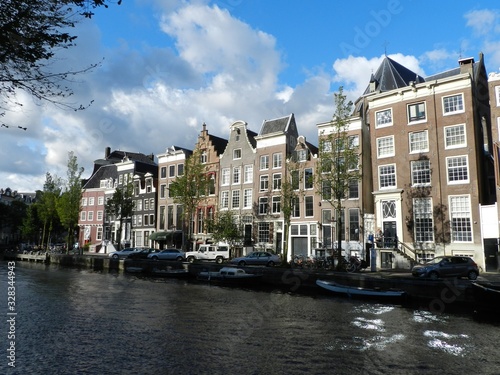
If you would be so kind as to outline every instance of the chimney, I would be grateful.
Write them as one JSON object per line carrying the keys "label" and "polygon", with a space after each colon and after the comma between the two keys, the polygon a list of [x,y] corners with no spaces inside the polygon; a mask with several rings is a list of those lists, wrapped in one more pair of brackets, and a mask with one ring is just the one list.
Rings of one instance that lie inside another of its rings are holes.
{"label": "chimney", "polygon": [[458,62],[460,67],[460,73],[465,73],[472,72],[472,68],[474,63],[474,58],[472,57],[467,57],[469,58],[464,58],[459,60]]}
{"label": "chimney", "polygon": [[105,150],[105,159],[108,159],[110,155],[110,147],[106,147]]}

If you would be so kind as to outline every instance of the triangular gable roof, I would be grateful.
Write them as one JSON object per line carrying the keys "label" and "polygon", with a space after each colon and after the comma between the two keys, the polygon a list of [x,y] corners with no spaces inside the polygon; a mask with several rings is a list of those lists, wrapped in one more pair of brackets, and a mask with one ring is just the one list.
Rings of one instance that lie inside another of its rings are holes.
{"label": "triangular gable roof", "polygon": [[[375,91],[382,92],[389,91],[408,86],[411,81],[417,82],[425,82],[425,79],[414,72],[388,57],[386,55],[378,69],[371,77],[370,82],[375,83]],[[372,91],[369,83],[363,95],[369,94]]]}
{"label": "triangular gable roof", "polygon": [[298,134],[294,115],[293,113],[289,115],[284,117],[268,120],[264,120],[260,131],[259,136],[264,136],[272,134],[282,133],[283,134],[287,133],[296,137]]}

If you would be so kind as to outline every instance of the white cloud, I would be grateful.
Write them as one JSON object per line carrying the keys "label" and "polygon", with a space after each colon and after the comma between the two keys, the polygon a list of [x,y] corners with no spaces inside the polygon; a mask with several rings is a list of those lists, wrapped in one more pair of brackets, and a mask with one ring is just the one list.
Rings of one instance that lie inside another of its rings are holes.
{"label": "white cloud", "polygon": [[472,27],[474,32],[479,35],[487,35],[492,32],[496,30],[497,32],[498,22],[498,12],[492,10],[485,9],[481,10],[475,10],[469,12],[464,15],[467,21],[466,25]]}

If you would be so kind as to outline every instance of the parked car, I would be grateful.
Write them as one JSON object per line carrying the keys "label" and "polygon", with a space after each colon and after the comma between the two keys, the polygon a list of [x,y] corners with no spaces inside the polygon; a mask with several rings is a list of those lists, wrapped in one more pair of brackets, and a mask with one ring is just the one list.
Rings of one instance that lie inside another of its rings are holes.
{"label": "parked car", "polygon": [[160,251],[160,250],[152,248],[142,248],[135,252],[130,253],[127,257],[127,259],[147,259],[148,255],[152,253],[156,253]]}
{"label": "parked car", "polygon": [[128,257],[131,253],[137,252],[141,249],[133,247],[135,248],[128,247],[130,248],[125,248],[121,250],[109,253],[109,257],[110,257],[114,259],[123,259]]}
{"label": "parked car", "polygon": [[256,251],[258,252],[253,252],[245,256],[232,259],[229,263],[235,264],[239,266],[252,265],[256,265],[273,266],[277,264],[281,263],[281,258],[277,255],[270,252],[260,251]]}
{"label": "parked car", "polygon": [[181,250],[175,249],[166,249],[158,252],[151,253],[147,255],[148,260],[149,259],[156,260],[172,260],[181,261],[185,259],[185,254]]}
{"label": "parked car", "polygon": [[432,279],[435,279],[443,277],[466,277],[471,280],[476,280],[479,274],[479,269],[477,265],[470,257],[458,256],[439,256],[421,265],[417,265],[412,268],[412,275],[416,277],[428,277]]}

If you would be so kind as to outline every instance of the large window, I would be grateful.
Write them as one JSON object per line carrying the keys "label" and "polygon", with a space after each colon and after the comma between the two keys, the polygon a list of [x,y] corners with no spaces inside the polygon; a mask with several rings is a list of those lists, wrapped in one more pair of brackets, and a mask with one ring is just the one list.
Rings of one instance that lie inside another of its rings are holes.
{"label": "large window", "polygon": [[425,104],[426,103],[423,102],[419,103],[408,105],[408,122],[411,123],[411,122],[424,121],[426,120],[426,113]]}
{"label": "large window", "polygon": [[221,194],[221,208],[228,208],[229,206],[229,191],[222,191]]}
{"label": "large window", "polygon": [[259,200],[259,214],[264,215],[262,214],[267,214],[268,210],[268,198],[266,197],[260,197]]}
{"label": "large window", "polygon": [[394,142],[394,136],[387,136],[389,137],[385,137],[379,138],[377,140],[377,154],[378,158],[388,157],[393,156],[395,155]]}
{"label": "large window", "polygon": [[228,168],[223,168],[221,172],[221,185],[229,185],[230,183],[230,169]]}
{"label": "large window", "polygon": [[177,176],[182,176],[184,173],[184,164],[179,164],[177,167]]}
{"label": "large window", "polygon": [[253,181],[253,165],[245,165],[244,168],[244,183],[252,183]]}
{"label": "large window", "polygon": [[461,124],[459,125],[449,126],[444,128],[445,136],[445,148],[448,149],[454,148],[465,147],[467,143],[466,140],[465,124]]}
{"label": "large window", "polygon": [[294,197],[293,199],[292,197],[292,217],[300,217],[300,201],[298,197]]}
{"label": "large window", "polygon": [[393,165],[387,165],[379,166],[378,171],[379,169],[379,181],[380,189],[392,188],[396,187],[396,169],[395,165],[391,164]]}
{"label": "large window", "polygon": [[409,134],[409,141],[410,153],[416,153],[425,152],[429,151],[428,136],[428,132],[426,129],[425,131],[413,132]]}
{"label": "large window", "polygon": [[276,214],[281,212],[281,197],[279,196],[273,196],[272,199],[272,212]]}
{"label": "large window", "polygon": [[450,196],[450,208],[452,239],[453,242],[472,242],[471,208],[470,207],[470,196]]}
{"label": "large window", "polygon": [[240,191],[238,190],[233,190],[232,193],[232,204],[231,208],[234,209],[238,209],[240,206]]}
{"label": "large window", "polygon": [[160,170],[160,178],[166,178],[167,173],[166,171],[166,167],[161,167]]}
{"label": "large window", "polygon": [[260,170],[265,170],[269,168],[269,157],[268,155],[264,155],[260,157]]}
{"label": "large window", "polygon": [[458,94],[456,95],[445,97],[443,97],[443,111],[444,115],[463,112],[464,111],[463,96],[462,94]]}
{"label": "large window", "polygon": [[450,157],[446,158],[448,182],[449,184],[466,183],[469,181],[468,168],[468,158],[465,154],[464,156]]}
{"label": "large window", "polygon": [[243,204],[243,208],[251,208],[252,206],[252,189],[245,189],[244,191]]}
{"label": "large window", "polygon": [[233,184],[240,184],[240,179],[241,171],[240,167],[234,167],[233,170]]}
{"label": "large window", "polygon": [[241,159],[242,154],[242,150],[240,149],[234,149],[233,152],[233,159]]}
{"label": "large window", "polygon": [[376,112],[375,116],[376,118],[376,127],[378,128],[392,125],[392,109],[387,109],[385,110]]}
{"label": "large window", "polygon": [[204,215],[203,209],[199,208],[198,211],[197,217],[198,221],[197,225],[198,233],[203,233],[203,229]]}
{"label": "large window", "polygon": [[359,209],[357,208],[352,208],[348,210],[349,214],[349,239],[352,241],[359,241]]}
{"label": "large window", "polygon": [[416,242],[433,242],[434,240],[432,202],[431,198],[415,198],[413,201],[414,223],[414,233]]}
{"label": "large window", "polygon": [[412,184],[413,186],[420,185],[428,185],[431,183],[431,179],[430,160],[418,160],[411,162],[411,168]]}
{"label": "large window", "polygon": [[169,168],[169,177],[175,177],[175,165],[170,165]]}
{"label": "large window", "polygon": [[304,200],[305,204],[305,216],[308,217],[312,217],[314,214],[314,201],[313,196],[306,196]]}
{"label": "large window", "polygon": [[275,173],[277,174],[273,174],[273,190],[280,190],[281,188],[281,173]]}
{"label": "large window", "polygon": [[258,223],[258,242],[261,243],[269,243],[270,241],[270,224],[267,222],[260,222],[262,223]]}
{"label": "large window", "polygon": [[282,154],[280,153],[276,153],[274,154],[273,155],[273,168],[281,168],[282,166]]}
{"label": "large window", "polygon": [[359,198],[359,184],[357,179],[352,179],[349,181],[348,194],[348,198],[351,199],[355,199]]}
{"label": "large window", "polygon": [[269,187],[269,176],[267,175],[261,175],[260,178],[260,191],[267,191]]}
{"label": "large window", "polygon": [[313,175],[313,169],[311,168],[306,168],[304,171],[304,188],[307,189],[312,189],[314,184]]}

